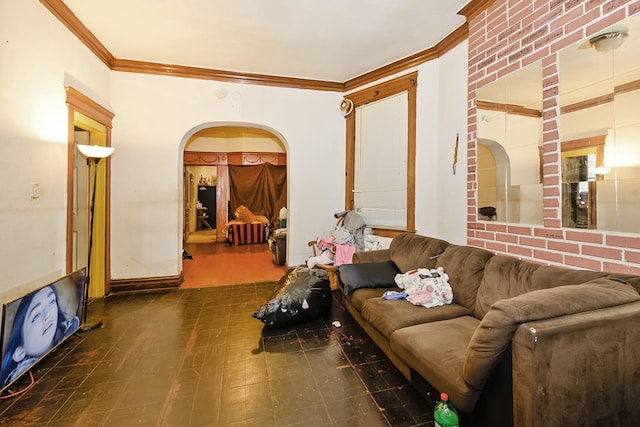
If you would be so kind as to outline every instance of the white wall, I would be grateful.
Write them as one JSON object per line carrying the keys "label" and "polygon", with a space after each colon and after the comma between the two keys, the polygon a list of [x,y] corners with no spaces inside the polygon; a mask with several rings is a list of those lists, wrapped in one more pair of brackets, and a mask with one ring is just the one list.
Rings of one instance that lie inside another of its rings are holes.
{"label": "white wall", "polygon": [[[0,292],[23,286],[42,285],[65,274],[66,253],[67,113],[65,85],[71,85],[107,108],[110,88],[109,70],[35,0],[0,0],[0,144],[2,151],[0,158],[0,270]],[[39,199],[30,199],[31,183],[39,183],[41,195]]]}
{"label": "white wall", "polygon": [[[182,152],[185,142],[195,131],[218,123],[227,125],[232,123],[257,125],[281,136],[287,147],[289,209],[289,265],[301,264],[310,254],[307,242],[323,231],[335,225],[333,213],[342,210],[344,205],[344,120],[339,111],[340,93],[224,83],[202,80],[113,72],[112,77],[112,102],[116,112],[112,141],[115,151],[112,160],[112,278],[118,279],[177,275],[181,270],[182,256]],[[214,93],[224,87],[230,96],[220,100]]]}
{"label": "white wall", "polygon": [[[467,108],[467,42],[464,41],[438,59],[419,66],[419,81],[417,93],[416,194],[416,233],[440,238],[456,244],[466,244],[467,200],[466,196],[467,174]],[[459,138],[456,173],[452,174],[456,139],[457,134]]]}
{"label": "white wall", "polygon": [[[178,275],[182,267],[182,154],[185,142],[196,131],[216,124],[259,126],[282,138],[287,148],[289,211],[288,265],[301,264],[310,254],[306,242],[335,225],[334,213],[344,209],[345,125],[339,109],[342,93],[279,88],[109,71],[37,1],[0,0],[0,138],[2,142],[0,204],[0,293],[31,283],[41,284],[64,274],[66,249],[67,110],[64,85],[70,85],[115,113],[112,143],[116,150],[112,158],[111,277],[116,279],[160,277]],[[418,88],[416,222],[418,233],[440,237],[459,244],[466,241],[466,41],[439,59],[421,65]],[[456,132],[460,134],[457,176],[451,173]],[[32,182],[41,183],[41,197],[31,201],[29,191]],[[230,96],[220,99],[214,94],[223,87]]]}

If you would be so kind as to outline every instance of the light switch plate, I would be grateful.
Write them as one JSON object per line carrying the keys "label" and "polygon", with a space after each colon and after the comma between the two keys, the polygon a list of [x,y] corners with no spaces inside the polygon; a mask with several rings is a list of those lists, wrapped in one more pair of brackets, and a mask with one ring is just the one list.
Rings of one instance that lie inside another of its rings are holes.
{"label": "light switch plate", "polygon": [[40,197],[40,187],[39,183],[32,183],[31,186],[31,199],[36,199]]}

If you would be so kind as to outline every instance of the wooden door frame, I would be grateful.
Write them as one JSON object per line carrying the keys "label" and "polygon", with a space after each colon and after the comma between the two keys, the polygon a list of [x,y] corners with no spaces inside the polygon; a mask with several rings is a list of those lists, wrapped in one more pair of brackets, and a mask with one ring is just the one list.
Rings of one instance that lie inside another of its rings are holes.
{"label": "wooden door frame", "polygon": [[[72,87],[65,87],[66,95],[66,103],[68,107],[68,126],[67,159],[68,163],[67,174],[67,206],[66,255],[66,274],[70,274],[73,264],[73,219],[74,171],[75,165],[74,156],[75,144],[74,140],[75,112],[80,113],[93,120],[105,126],[106,133],[105,140],[105,146],[111,146],[112,121],[115,115],[113,113]],[[106,158],[105,163],[105,201],[104,210],[105,226],[104,249],[104,259],[96,259],[92,265],[99,269],[102,265],[104,268],[104,295],[108,294],[110,290],[110,228],[111,206],[110,202],[111,176],[111,158]]]}

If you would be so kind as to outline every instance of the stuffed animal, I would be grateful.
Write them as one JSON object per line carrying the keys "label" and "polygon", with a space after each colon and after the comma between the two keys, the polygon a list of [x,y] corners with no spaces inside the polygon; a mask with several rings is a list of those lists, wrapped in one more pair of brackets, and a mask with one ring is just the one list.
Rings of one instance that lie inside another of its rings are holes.
{"label": "stuffed animal", "polygon": [[237,220],[247,223],[260,223],[269,224],[269,221],[266,216],[262,215],[256,215],[252,213],[250,209],[243,205],[241,205],[235,210],[234,215]]}

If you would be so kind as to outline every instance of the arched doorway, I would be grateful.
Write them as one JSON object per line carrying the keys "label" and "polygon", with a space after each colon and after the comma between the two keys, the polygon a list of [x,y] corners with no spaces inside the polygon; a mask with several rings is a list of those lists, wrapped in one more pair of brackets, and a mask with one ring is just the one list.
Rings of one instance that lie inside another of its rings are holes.
{"label": "arched doorway", "polygon": [[[288,206],[288,196],[286,182],[288,174],[286,143],[280,134],[267,127],[246,123],[217,122],[203,124],[193,129],[185,136],[181,145],[183,184],[183,233],[183,243],[186,258],[196,258],[191,252],[195,251],[199,256],[215,255],[217,265],[224,256],[227,265],[233,258],[253,267],[252,281],[259,280],[261,267],[264,272],[264,281],[281,277],[282,269],[272,270],[277,267],[270,259],[267,267],[263,258],[271,256],[269,244],[248,244],[242,247],[228,247],[226,224],[233,218],[233,212],[238,204],[238,170],[266,167],[276,169],[284,179],[284,187],[280,187],[277,202],[262,204],[258,200],[268,199],[269,190],[252,181],[247,183],[250,189],[249,193],[256,193],[256,201],[242,201],[256,214],[268,216],[270,223],[269,232],[274,231],[276,218],[280,208]],[[193,271],[194,262],[183,258],[183,283],[193,288],[193,282],[189,276]],[[229,283],[241,283],[248,281],[246,264],[244,268],[239,268],[237,277],[228,274],[229,266],[225,266]],[[215,282],[215,278],[208,277],[207,280]],[[223,271],[218,269],[213,274],[218,274]]]}

